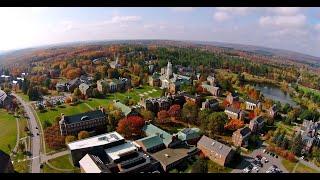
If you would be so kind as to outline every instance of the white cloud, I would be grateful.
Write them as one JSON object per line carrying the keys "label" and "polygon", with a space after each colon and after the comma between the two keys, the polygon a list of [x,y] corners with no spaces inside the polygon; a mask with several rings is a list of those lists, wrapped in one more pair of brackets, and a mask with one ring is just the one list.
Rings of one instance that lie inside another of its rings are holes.
{"label": "white cloud", "polygon": [[218,7],[215,9],[219,11],[217,12],[221,11],[220,12],[232,13],[230,14],[244,15],[248,13],[250,11],[255,10],[255,8],[249,7]]}
{"label": "white cloud", "polygon": [[302,14],[296,14],[298,15],[286,16],[262,16],[259,20],[259,24],[262,26],[266,26],[283,27],[289,27],[293,28],[300,27],[304,26],[306,23],[306,16]]}
{"label": "white cloud", "polygon": [[318,24],[316,24],[315,27],[316,30],[320,31],[320,23]]}
{"label": "white cloud", "polygon": [[136,22],[141,20],[141,17],[139,16],[113,16],[111,20],[106,22],[115,23],[121,23],[132,22]]}
{"label": "white cloud", "polygon": [[194,10],[196,8],[192,7],[172,7],[171,9],[175,12],[190,12]]}
{"label": "white cloud", "polygon": [[268,8],[269,11],[277,14],[284,15],[294,15],[300,12],[301,8],[297,7],[271,7],[273,8]]}
{"label": "white cloud", "polygon": [[224,21],[229,19],[231,17],[225,12],[215,12],[213,16],[213,18],[217,21]]}

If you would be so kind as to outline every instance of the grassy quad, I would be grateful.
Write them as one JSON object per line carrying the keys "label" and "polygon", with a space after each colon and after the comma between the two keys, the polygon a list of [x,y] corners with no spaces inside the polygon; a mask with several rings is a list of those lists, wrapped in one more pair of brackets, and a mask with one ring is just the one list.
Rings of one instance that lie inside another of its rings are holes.
{"label": "grassy quad", "polygon": [[42,124],[42,126],[45,120],[49,120],[52,123],[54,123],[55,117],[60,116],[62,112],[63,113],[66,115],[71,115],[85,112],[90,111],[90,109],[86,104],[82,103],[79,104],[74,106],[73,106],[65,104],[65,105],[58,107],[57,107],[54,109],[47,109],[46,112],[42,112],[37,111],[37,114]]}
{"label": "grassy quad", "polygon": [[16,144],[17,132],[16,120],[14,116],[10,114],[3,109],[0,109],[0,149],[9,154],[10,153],[9,151],[8,144],[10,144],[12,149],[14,148]]}
{"label": "grassy quad", "polygon": [[[316,170],[304,165],[304,164],[299,163],[294,173],[318,173],[320,172]],[[294,168],[297,164],[298,163],[291,162],[285,159],[281,161],[283,162],[282,163],[285,168],[290,172],[291,172],[295,169]]]}
{"label": "grassy quad", "polygon": [[[65,169],[66,171],[63,171],[51,168],[49,165],[45,164],[43,167],[43,172],[46,173],[67,173],[80,172],[79,168],[74,167],[71,162],[70,160],[70,156],[69,155],[65,155],[54,159],[49,160],[48,162],[53,166],[59,169]],[[71,171],[67,171],[68,170],[73,170]]]}

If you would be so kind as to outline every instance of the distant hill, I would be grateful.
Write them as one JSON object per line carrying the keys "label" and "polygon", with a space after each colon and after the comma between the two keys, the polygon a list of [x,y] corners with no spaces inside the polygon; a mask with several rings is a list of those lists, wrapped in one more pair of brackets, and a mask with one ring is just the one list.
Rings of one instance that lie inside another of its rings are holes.
{"label": "distant hill", "polygon": [[261,55],[275,57],[281,57],[297,61],[304,62],[320,64],[320,57],[317,57],[305,54],[287,50],[270,48],[258,46],[249,45],[237,44],[229,43],[213,42],[193,41],[191,41],[195,43],[202,44],[211,45],[224,48],[230,48],[235,50],[239,50],[249,52],[255,53]]}
{"label": "distant hill", "polygon": [[277,49],[270,48],[250,45],[237,44],[229,43],[213,42],[201,41],[186,41],[166,40],[162,40],[150,39],[148,40],[112,40],[90,41],[82,41],[78,42],[62,43],[36,47],[23,49],[19,50],[4,52],[6,51],[0,51],[0,61],[8,59],[23,59],[27,56],[38,50],[44,49],[57,48],[95,45],[121,44],[128,44],[151,45],[156,44],[165,46],[169,45],[173,46],[196,47],[200,45],[204,45],[222,49],[226,51],[231,50],[241,51],[246,52],[250,54],[254,54],[268,57],[273,58],[283,58],[295,61],[312,65],[316,65],[316,67],[320,67],[320,57],[317,57],[300,53],[287,50]]}

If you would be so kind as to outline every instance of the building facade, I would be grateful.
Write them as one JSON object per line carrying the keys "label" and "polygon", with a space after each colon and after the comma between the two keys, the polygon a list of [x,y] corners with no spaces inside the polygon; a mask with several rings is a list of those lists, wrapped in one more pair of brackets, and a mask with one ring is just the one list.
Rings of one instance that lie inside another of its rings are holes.
{"label": "building facade", "polygon": [[81,131],[85,130],[86,131],[95,131],[104,128],[106,128],[107,123],[106,118],[107,114],[106,116],[104,109],[101,107],[99,107],[99,110],[91,111],[84,113],[79,114],[70,116],[66,116],[63,114],[61,114],[61,120],[59,121],[60,131],[62,136],[72,135],[76,135]]}
{"label": "building facade", "polygon": [[247,147],[248,145],[248,140],[251,134],[251,131],[249,127],[243,127],[245,128],[241,128],[235,131],[232,136],[232,141],[235,146],[239,147],[244,146],[242,147]]}

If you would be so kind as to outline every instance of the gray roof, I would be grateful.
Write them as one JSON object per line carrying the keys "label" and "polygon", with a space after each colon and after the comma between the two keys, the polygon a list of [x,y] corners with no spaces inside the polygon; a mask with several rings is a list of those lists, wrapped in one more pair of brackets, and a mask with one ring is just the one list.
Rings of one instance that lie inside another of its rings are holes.
{"label": "gray roof", "polygon": [[246,102],[249,102],[254,104],[258,104],[259,101],[258,101],[251,99],[246,99]]}
{"label": "gray roof", "polygon": [[154,136],[149,136],[138,140],[135,142],[138,142],[142,144],[143,144],[143,147],[144,145],[146,149],[148,149],[158,146],[162,144],[164,144],[162,140],[159,135],[152,135]]}
{"label": "gray roof", "polygon": [[264,122],[264,118],[262,116],[258,116],[253,119],[251,120],[254,121],[258,121],[256,122],[260,123]]}
{"label": "gray roof", "polygon": [[242,136],[246,136],[247,134],[251,133],[251,131],[249,127],[243,127],[243,128],[236,130],[239,131]]}
{"label": "gray roof", "polygon": [[0,101],[4,101],[6,99],[7,95],[4,91],[0,90]]}
{"label": "gray roof", "polygon": [[225,110],[230,111],[235,113],[239,113],[242,111],[239,109],[235,108],[231,106],[229,106],[225,108]]}
{"label": "gray roof", "polygon": [[98,118],[105,117],[105,114],[100,110],[94,110],[96,111],[91,111],[79,114],[69,116],[65,116],[64,119],[66,124],[76,123],[84,120],[94,119]]}
{"label": "gray roof", "polygon": [[198,146],[200,145],[209,150],[217,153],[220,154],[225,157],[232,151],[232,148],[224,144],[219,142],[204,135],[204,136],[200,137],[202,138],[198,141]]}

